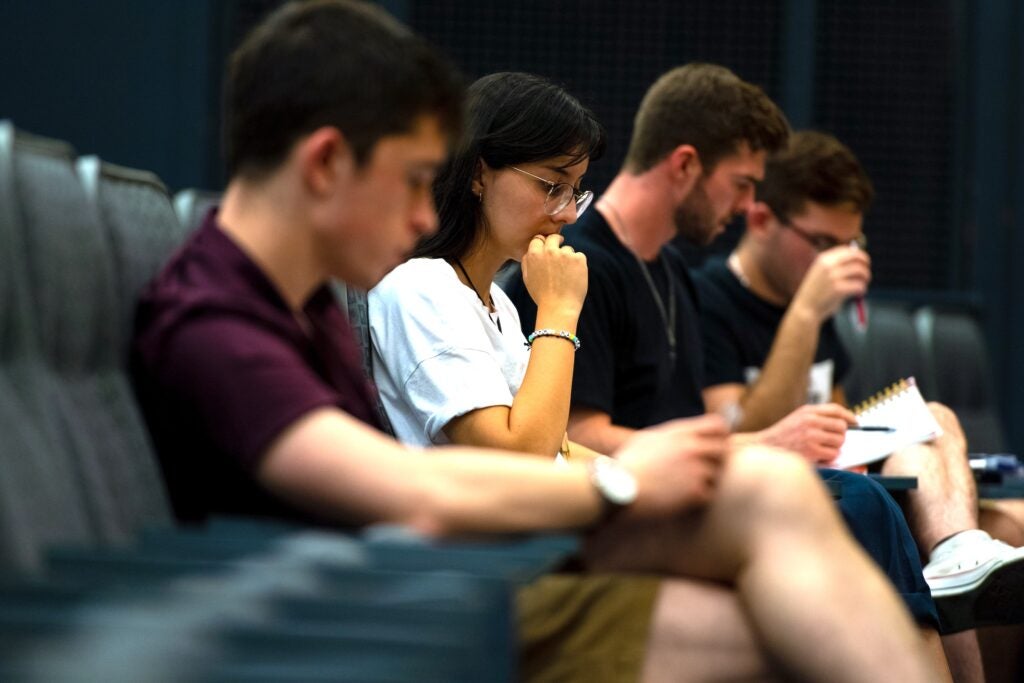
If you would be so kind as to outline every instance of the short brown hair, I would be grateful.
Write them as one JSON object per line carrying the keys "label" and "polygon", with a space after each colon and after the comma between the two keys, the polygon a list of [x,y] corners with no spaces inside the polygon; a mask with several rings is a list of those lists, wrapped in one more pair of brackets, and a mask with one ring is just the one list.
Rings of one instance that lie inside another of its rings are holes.
{"label": "short brown hair", "polygon": [[280,165],[295,141],[322,126],[337,126],[351,146],[358,164],[366,162],[374,146],[382,137],[409,132],[421,115],[434,115],[443,129],[453,137],[460,131],[464,89],[461,77],[432,47],[377,6],[353,0],[316,0],[284,4],[252,31],[229,60],[225,91],[225,148],[230,176],[260,177]]}
{"label": "short brown hair", "polygon": [[744,81],[725,67],[701,63],[693,63],[673,69],[661,76],[646,93],[634,121],[634,130],[625,164],[627,171],[641,173],[653,167],[679,145],[690,144],[696,149],[707,173],[724,157],[736,152],[744,141],[754,151],[765,150],[771,153],[784,145],[789,134],[789,125],[781,111],[760,88]]}
{"label": "short brown hair", "polygon": [[802,131],[793,135],[784,149],[770,156],[766,164],[765,177],[757,190],[757,198],[766,204],[779,219],[784,221],[801,212],[808,201],[831,207],[847,205],[859,213],[865,213],[873,201],[874,190],[870,179],[852,151],[831,135],[814,131]]}

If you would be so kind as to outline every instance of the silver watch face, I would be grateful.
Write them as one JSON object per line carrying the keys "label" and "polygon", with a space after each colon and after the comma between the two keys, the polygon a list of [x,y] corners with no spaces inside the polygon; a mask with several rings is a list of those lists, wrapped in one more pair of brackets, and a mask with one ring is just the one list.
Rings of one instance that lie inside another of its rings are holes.
{"label": "silver watch face", "polygon": [[601,458],[594,462],[593,473],[594,484],[608,501],[616,505],[623,506],[629,505],[636,500],[638,489],[636,480],[631,473],[614,460],[610,458]]}

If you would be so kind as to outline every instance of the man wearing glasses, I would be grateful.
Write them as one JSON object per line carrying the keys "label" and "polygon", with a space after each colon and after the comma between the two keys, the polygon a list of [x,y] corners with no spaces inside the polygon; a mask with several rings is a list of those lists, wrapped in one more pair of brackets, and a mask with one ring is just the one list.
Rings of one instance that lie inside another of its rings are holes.
{"label": "man wearing glasses", "polygon": [[[832,318],[846,300],[854,299],[854,324],[865,324],[860,299],[865,295],[872,275],[861,223],[874,195],[871,181],[851,151],[834,138],[819,132],[794,133],[785,149],[769,157],[755,203],[748,207],[746,234],[726,261],[710,261],[695,276],[701,297],[706,387],[702,393],[709,410],[740,413],[739,429],[751,431],[765,428],[806,403],[846,403],[839,381],[851,365],[837,335]],[[967,462],[965,438],[955,415],[943,405],[929,405],[944,432],[938,439],[895,452],[881,465],[884,474],[918,477],[918,489],[907,493],[907,517],[923,557],[929,559],[923,573],[940,605],[958,605],[960,629],[971,624],[976,614],[989,613],[997,601],[1019,613],[1022,600],[1000,598],[1000,586],[1019,596],[1024,582],[1024,551],[996,541],[978,527],[977,491]],[[980,671],[974,631],[943,638],[948,652],[959,652],[962,666],[973,658]],[[1017,615],[1000,612],[1012,622]]]}

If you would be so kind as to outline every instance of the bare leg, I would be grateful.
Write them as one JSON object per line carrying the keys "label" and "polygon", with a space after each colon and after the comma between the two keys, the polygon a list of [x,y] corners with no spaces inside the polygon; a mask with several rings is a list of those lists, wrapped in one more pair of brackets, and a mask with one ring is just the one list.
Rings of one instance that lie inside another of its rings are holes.
{"label": "bare leg", "polygon": [[941,646],[944,651],[953,680],[957,683],[985,683],[985,678],[980,648],[976,631],[970,630],[941,637]]}
{"label": "bare leg", "polygon": [[895,476],[914,476],[918,478],[918,489],[909,492],[907,498],[907,516],[909,524],[923,557],[929,557],[933,548],[941,541],[963,530],[978,528],[976,486],[966,458],[966,442],[958,421],[952,411],[940,404],[930,403],[929,407],[944,431],[943,435],[933,442],[907,447],[891,455],[882,466],[882,474]]}
{"label": "bare leg", "polygon": [[707,508],[673,520],[642,522],[622,520],[591,537],[584,555],[590,567],[603,570],[648,571],[720,581],[735,586],[740,605],[767,657],[785,674],[803,680],[856,681],[899,680],[903,683],[941,680],[928,658],[924,642],[886,578],[849,535],[820,480],[806,462],[791,454],[751,447],[734,453],[723,474],[715,500]]}
{"label": "bare leg", "polygon": [[1024,625],[984,627],[977,630],[983,656],[984,668],[987,683],[1020,683],[1024,678]]}
{"label": "bare leg", "polygon": [[1024,546],[1024,500],[1010,499],[1012,500],[980,500],[980,509],[979,526],[993,537],[1015,547]]}
{"label": "bare leg", "polygon": [[642,678],[644,683],[711,682],[769,681],[778,680],[771,672],[767,661],[761,654],[761,647],[751,631],[747,616],[740,607],[735,591],[722,585],[708,582],[667,580],[663,582],[653,616]]}

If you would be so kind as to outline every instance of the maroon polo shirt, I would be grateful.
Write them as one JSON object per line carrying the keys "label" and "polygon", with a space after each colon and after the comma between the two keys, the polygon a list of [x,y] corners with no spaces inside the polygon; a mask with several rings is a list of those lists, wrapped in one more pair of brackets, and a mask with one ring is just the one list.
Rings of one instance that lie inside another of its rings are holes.
{"label": "maroon polo shirt", "polygon": [[283,430],[314,409],[332,405],[377,428],[376,394],[362,372],[360,352],[347,321],[326,284],[316,290],[302,309],[313,331],[306,333],[272,282],[217,224],[215,209],[143,292],[137,309],[132,359],[132,377],[166,477],[175,514],[184,521],[200,520],[211,514],[236,514],[295,518],[303,515],[261,489],[252,475],[270,444]]}

